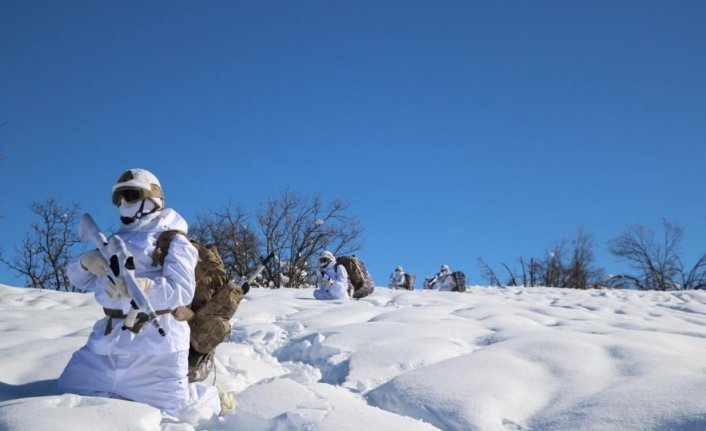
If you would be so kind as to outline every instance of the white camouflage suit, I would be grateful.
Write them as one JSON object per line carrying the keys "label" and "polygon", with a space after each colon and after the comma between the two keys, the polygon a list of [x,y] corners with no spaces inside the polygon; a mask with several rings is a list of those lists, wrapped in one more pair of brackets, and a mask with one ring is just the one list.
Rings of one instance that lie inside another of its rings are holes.
{"label": "white camouflage suit", "polygon": [[390,282],[389,287],[395,289],[400,289],[404,288],[405,280],[405,275],[404,271],[398,271],[396,270],[390,274]]}
{"label": "white camouflage suit", "polygon": [[451,291],[455,285],[455,281],[450,270],[441,270],[436,276],[436,281],[432,288],[436,290],[443,291]]}
{"label": "white camouflage suit", "polygon": [[[170,313],[157,317],[166,334],[163,338],[152,325],[147,324],[136,334],[129,330],[121,330],[124,320],[105,317],[96,322],[85,346],[75,352],[58,380],[60,391],[85,395],[115,397],[146,403],[167,412],[172,412],[186,402],[198,398],[219,414],[220,403],[216,387],[189,385],[187,377],[190,330],[187,322],[176,320]],[[198,259],[198,252],[184,236],[178,234],[172,241],[162,267],[151,266],[156,241],[160,233],[166,230],[176,229],[186,232],[188,227],[184,219],[173,209],[166,209],[121,227],[115,234],[122,238],[135,262],[135,277],[147,277],[154,283],[146,295],[155,310],[170,310],[190,304],[195,290],[194,270]],[[68,265],[67,274],[72,284],[80,289],[94,291],[96,300],[106,309],[118,309],[126,313],[130,310],[129,299],[122,297],[113,300],[106,292],[107,276],[97,276],[82,268],[79,256]],[[113,329],[106,334],[108,325]]]}
{"label": "white camouflage suit", "polygon": [[313,293],[315,298],[319,300],[336,299],[348,299],[348,273],[343,265],[337,265],[335,259],[320,269],[317,282],[317,288]]}

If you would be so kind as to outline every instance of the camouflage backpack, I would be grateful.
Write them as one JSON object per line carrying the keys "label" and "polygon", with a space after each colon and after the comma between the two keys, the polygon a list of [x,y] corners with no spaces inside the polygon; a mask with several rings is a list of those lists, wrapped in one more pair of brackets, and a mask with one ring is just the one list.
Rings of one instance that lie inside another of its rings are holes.
{"label": "camouflage backpack", "polygon": [[163,265],[166,256],[173,237],[179,234],[186,236],[198,252],[198,260],[195,270],[196,287],[192,303],[187,307],[178,307],[173,313],[176,319],[188,321],[191,330],[189,358],[189,382],[202,381],[207,377],[213,366],[213,354],[217,345],[224,341],[230,333],[231,327],[229,321],[235,313],[244,294],[238,286],[228,280],[225,270],[225,266],[215,245],[204,246],[192,239],[182,232],[177,230],[170,230],[162,233],[158,238],[153,256],[152,266]]}
{"label": "camouflage backpack", "polygon": [[354,255],[350,256],[341,256],[336,258],[336,269],[340,265],[346,269],[349,279],[349,295],[354,298],[358,299],[366,296],[373,292],[374,288],[374,283],[371,276],[367,270],[364,264],[359,258]]}
{"label": "camouflage backpack", "polygon": [[404,273],[404,280],[403,287],[408,290],[414,290],[415,286],[416,278],[414,274],[406,273]]}
{"label": "camouflage backpack", "polygon": [[450,275],[454,278],[455,286],[450,291],[465,292],[466,290],[466,277],[464,272],[460,271],[455,271]]}

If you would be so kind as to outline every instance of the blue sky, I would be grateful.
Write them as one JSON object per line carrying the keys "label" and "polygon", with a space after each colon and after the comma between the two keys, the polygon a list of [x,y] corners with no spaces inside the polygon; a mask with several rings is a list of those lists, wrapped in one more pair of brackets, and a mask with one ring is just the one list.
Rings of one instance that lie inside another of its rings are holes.
{"label": "blue sky", "polygon": [[[684,255],[689,264],[706,249],[706,25],[706,3],[699,1],[379,1],[166,1],[134,2],[82,1],[63,2],[27,0],[0,4],[0,177],[0,246],[11,253],[33,221],[27,204],[53,197],[93,213],[101,224],[117,223],[117,213],[110,203],[110,186],[125,168],[145,167],[161,179],[169,205],[188,218],[233,201],[253,210],[288,187],[302,194],[347,200],[365,228],[365,248],[359,253],[380,285],[398,263],[421,277],[435,273],[443,262],[466,272],[470,283],[484,283],[475,260],[481,256],[494,267],[502,261],[512,264],[518,256],[541,256],[555,241],[572,236],[578,227],[595,236],[598,264],[613,273],[622,267],[607,251],[606,242],[634,224],[658,227],[664,217],[686,228]],[[19,284],[12,273],[1,267],[0,283]]]}

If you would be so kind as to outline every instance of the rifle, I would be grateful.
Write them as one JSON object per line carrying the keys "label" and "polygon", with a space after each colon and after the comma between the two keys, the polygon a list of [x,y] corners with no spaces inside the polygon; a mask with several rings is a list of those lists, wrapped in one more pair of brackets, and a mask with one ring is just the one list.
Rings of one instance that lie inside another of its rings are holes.
{"label": "rifle", "polygon": [[238,283],[238,287],[242,288],[246,283],[249,285],[260,275],[265,268],[269,261],[274,258],[275,253],[273,250],[268,256],[264,258],[260,258],[259,264],[253,272],[247,278],[243,280],[243,279]]}
{"label": "rifle", "polygon": [[81,218],[79,225],[79,237],[82,242],[93,242],[109,264],[112,275],[108,275],[110,282],[114,283],[118,277],[123,277],[128,293],[131,297],[130,302],[132,309],[126,318],[123,330],[132,327],[138,311],[142,311],[161,336],[166,336],[165,332],[159,323],[157,315],[149,300],[137,283],[134,273],[135,266],[133,256],[129,253],[123,240],[115,234],[107,240],[89,213],[85,213]]}

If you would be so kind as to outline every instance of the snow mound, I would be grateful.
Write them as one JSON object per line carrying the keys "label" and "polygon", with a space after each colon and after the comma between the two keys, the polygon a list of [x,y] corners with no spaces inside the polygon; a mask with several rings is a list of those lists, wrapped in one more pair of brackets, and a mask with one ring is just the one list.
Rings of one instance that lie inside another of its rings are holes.
{"label": "snow mound", "polygon": [[531,430],[701,431],[706,429],[706,365],[706,292],[642,292],[615,290],[580,291],[544,288],[473,288],[465,293],[425,291],[401,292],[378,287],[371,296],[359,301],[315,301],[308,289],[252,289],[233,318],[231,335],[215,352],[215,372],[204,382],[236,393],[237,409],[223,418],[210,415],[198,404],[186,405],[171,417],[143,404],[119,400],[57,394],[55,381],[75,349],[83,345],[101,311],[91,296],[5,287],[0,289],[0,430],[112,429],[178,431],[220,431],[236,429],[252,431],[433,430],[468,429],[484,431]]}
{"label": "snow mound", "polygon": [[18,430],[47,431],[69,431],[86,430],[119,431],[131,430],[138,431],[150,431],[159,430],[162,419],[162,414],[158,409],[142,404],[114,399],[89,397],[67,394],[59,396],[52,396],[20,399],[0,403],[0,431]]}

